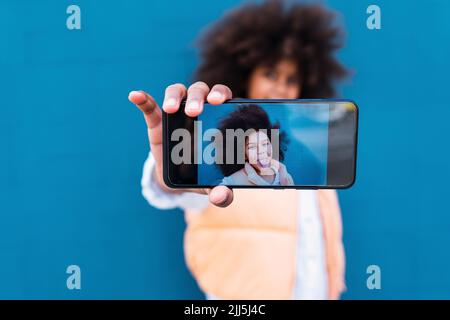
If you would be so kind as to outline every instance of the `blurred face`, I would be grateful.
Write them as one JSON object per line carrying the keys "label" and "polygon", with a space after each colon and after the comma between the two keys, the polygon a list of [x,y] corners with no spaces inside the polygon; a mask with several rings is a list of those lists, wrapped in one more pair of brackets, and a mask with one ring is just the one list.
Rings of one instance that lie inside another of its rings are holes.
{"label": "blurred face", "polygon": [[300,97],[301,85],[299,77],[299,72],[297,64],[291,60],[284,59],[271,67],[261,66],[254,69],[249,78],[248,98],[253,99],[296,99]]}
{"label": "blurred face", "polygon": [[246,146],[246,157],[249,163],[257,169],[269,167],[271,162],[272,156],[272,146],[268,137],[263,131],[255,131],[250,134],[247,139]]}

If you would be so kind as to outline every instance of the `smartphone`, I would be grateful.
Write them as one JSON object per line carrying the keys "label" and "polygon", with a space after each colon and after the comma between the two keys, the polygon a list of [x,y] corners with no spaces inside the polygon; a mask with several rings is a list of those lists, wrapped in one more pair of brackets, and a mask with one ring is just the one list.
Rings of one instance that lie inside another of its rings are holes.
{"label": "smartphone", "polygon": [[220,185],[225,185],[231,188],[242,188],[343,189],[351,187],[355,183],[356,169],[358,118],[358,107],[353,101],[333,99],[308,100],[298,99],[269,100],[233,99],[221,105],[210,105],[206,102],[202,113],[197,117],[189,117],[184,113],[185,101],[182,102],[178,111],[172,114],[163,113],[163,179],[169,188],[209,188]]}

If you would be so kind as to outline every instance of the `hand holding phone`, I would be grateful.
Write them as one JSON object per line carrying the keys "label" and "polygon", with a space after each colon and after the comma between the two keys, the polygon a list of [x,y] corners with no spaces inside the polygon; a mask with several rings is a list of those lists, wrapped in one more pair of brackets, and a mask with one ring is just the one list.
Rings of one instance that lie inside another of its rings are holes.
{"label": "hand holding phone", "polygon": [[[132,91],[129,95],[129,100],[137,106],[142,112],[148,128],[148,136],[151,150],[156,162],[155,175],[161,187],[168,192],[194,192],[202,194],[208,194],[210,202],[215,205],[222,207],[228,206],[233,201],[233,193],[231,189],[225,186],[219,186],[212,188],[187,188],[174,190],[166,186],[163,180],[163,150],[162,111],[152,96],[143,91]],[[203,82],[196,82],[187,89],[183,84],[174,84],[167,87],[163,104],[163,109],[165,113],[170,114],[176,113],[179,109],[181,102],[185,99],[188,107],[184,109],[185,115],[189,117],[196,117],[202,112],[205,101],[213,105],[219,105],[232,98],[232,92],[227,86],[221,85],[215,85],[211,89]]]}
{"label": "hand holding phone", "polygon": [[196,117],[186,117],[184,110],[189,107],[183,103],[177,112],[171,114],[163,113],[163,179],[170,188],[211,188],[218,185],[224,185],[233,188],[253,188],[338,189],[349,188],[355,182],[358,108],[355,103],[349,100],[327,99],[304,100],[300,99],[232,99],[219,106],[206,106],[204,111]]}

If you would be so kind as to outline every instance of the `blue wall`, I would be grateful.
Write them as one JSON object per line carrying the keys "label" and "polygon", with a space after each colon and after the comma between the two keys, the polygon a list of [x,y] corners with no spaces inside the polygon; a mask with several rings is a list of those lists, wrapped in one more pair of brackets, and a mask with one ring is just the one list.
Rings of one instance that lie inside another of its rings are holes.
{"label": "blue wall", "polygon": [[[166,85],[176,81],[187,82],[197,62],[193,41],[201,28],[235,5],[239,1],[155,1],[131,0],[124,2],[96,1],[9,1],[0,2],[0,288],[0,298],[203,298],[185,266],[182,248],[184,221],[180,210],[159,211],[149,206],[140,194],[141,167],[148,151],[146,129],[141,115],[127,100],[128,91],[139,87],[148,90],[160,101]],[[356,100],[360,107],[360,136],[357,184],[351,189],[340,193],[343,212],[347,258],[347,298],[450,298],[450,210],[446,204],[450,167],[446,129],[450,111],[447,95],[450,48],[450,2],[444,0],[420,1],[335,1],[327,2],[342,13],[348,31],[347,46],[339,55],[355,72],[354,79],[342,87],[342,96]],[[69,31],[66,27],[66,7],[74,2],[82,9],[82,31]],[[382,12],[382,30],[370,32],[366,27],[366,7],[373,3],[380,5]],[[378,264],[382,271],[382,290],[372,292],[366,288],[366,266]],[[82,271],[82,289],[70,291],[66,288],[66,266],[78,264]]]}

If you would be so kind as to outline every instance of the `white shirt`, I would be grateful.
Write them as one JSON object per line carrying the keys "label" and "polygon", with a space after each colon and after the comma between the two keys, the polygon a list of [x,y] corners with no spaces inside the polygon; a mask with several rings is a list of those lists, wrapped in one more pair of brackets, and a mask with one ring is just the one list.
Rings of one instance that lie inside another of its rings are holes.
{"label": "white shirt", "polygon": [[[248,180],[256,185],[270,185],[279,186],[280,184],[280,175],[279,170],[275,166],[271,166],[271,167],[275,174],[274,180],[270,183],[263,179],[248,162],[246,162],[244,168],[241,170],[245,170],[244,171],[247,176]],[[226,185],[231,185],[236,184],[232,175],[223,178],[221,184]]]}
{"label": "white shirt", "polygon": [[[300,195],[299,199],[298,230],[298,234],[296,258],[296,281],[292,295],[294,299],[327,299],[328,286],[325,256],[323,232],[317,198],[317,192],[314,190],[299,190]],[[142,194],[149,204],[159,209],[170,209],[177,208],[195,210],[200,212],[207,207],[209,203],[208,196],[189,192],[179,194],[164,192],[154,178],[153,171],[155,167],[155,162],[154,158],[150,152],[148,157],[144,164],[143,175],[141,180]],[[215,297],[208,293],[205,293],[208,299],[220,299],[220,297]]]}

